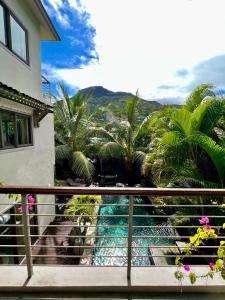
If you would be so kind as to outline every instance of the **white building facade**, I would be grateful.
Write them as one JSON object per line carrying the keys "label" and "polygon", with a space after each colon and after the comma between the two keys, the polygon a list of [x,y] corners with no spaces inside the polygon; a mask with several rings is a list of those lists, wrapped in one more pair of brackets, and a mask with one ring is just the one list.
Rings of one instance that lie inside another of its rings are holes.
{"label": "white building facade", "polygon": [[[41,40],[52,41],[59,41],[60,39],[40,0],[0,0],[0,180],[8,185],[19,185],[50,186],[54,186],[54,166],[55,162],[54,147],[54,129],[52,107],[50,102],[43,98],[42,91],[41,63],[40,44]],[[48,206],[36,207],[39,214],[54,213],[54,205]],[[54,203],[54,197],[50,196],[41,196],[37,195],[37,203]],[[49,216],[44,216],[37,219],[38,226],[48,224],[53,218]],[[10,205],[0,206],[0,214],[2,215],[9,211]],[[1,203],[8,203],[15,200],[9,199],[5,196],[0,199]],[[39,235],[44,231],[45,226],[39,228]]]}

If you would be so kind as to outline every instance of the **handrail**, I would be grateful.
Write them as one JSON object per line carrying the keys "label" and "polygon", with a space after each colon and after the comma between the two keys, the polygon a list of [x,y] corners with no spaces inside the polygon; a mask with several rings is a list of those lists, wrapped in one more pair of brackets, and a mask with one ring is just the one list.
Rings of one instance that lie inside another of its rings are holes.
{"label": "handrail", "polygon": [[125,188],[117,187],[53,187],[31,186],[2,186],[0,189],[0,194],[7,194],[11,193],[20,194],[25,194],[32,193],[30,194],[53,195],[100,195],[115,195],[138,196],[225,196],[225,189],[215,189],[193,188],[139,188],[123,187]]}
{"label": "handrail", "polygon": [[[110,255],[96,255],[96,257],[127,257],[127,278],[129,283],[131,278],[132,259],[141,257],[144,258],[150,257],[147,255],[136,255],[132,253],[132,249],[136,247],[132,245],[132,239],[144,239],[149,238],[149,235],[139,235],[132,231],[138,228],[195,228],[198,226],[175,226],[168,224],[160,226],[153,224],[138,225],[134,223],[134,218],[139,217],[153,217],[154,219],[161,218],[168,218],[172,217],[168,213],[163,215],[158,214],[139,215],[138,212],[133,213],[134,208],[141,205],[133,203],[133,196],[165,196],[169,197],[174,196],[225,196],[225,189],[181,188],[145,188],[123,187],[77,187],[23,186],[0,186],[0,194],[21,194],[22,198],[22,224],[12,224],[6,226],[12,227],[23,227],[24,235],[10,235],[8,236],[24,237],[25,254],[28,276],[31,277],[33,273],[32,259],[35,257],[43,257],[62,258],[65,254],[56,255],[51,253],[47,255],[32,254],[31,238],[42,236],[31,233],[31,229],[37,227],[61,228],[64,227],[66,228],[71,227],[71,224],[61,224],[63,225],[53,224],[50,225],[42,222],[41,224],[30,224],[30,218],[32,215],[28,209],[29,203],[26,202],[26,195],[30,194],[41,195],[111,195],[118,196],[122,195],[130,197],[128,204],[117,204],[129,208],[125,215],[113,215],[113,217],[127,217],[127,224],[123,225],[108,225],[90,224],[88,229],[99,228],[127,228],[128,232],[127,236],[115,236],[117,238],[127,239],[127,245],[122,248],[127,248],[127,254],[114,256]],[[177,238],[176,233],[168,235],[151,234],[151,238],[164,238],[166,239]],[[152,253],[151,257],[175,257],[168,254]],[[60,214],[36,213],[37,216],[65,216],[64,214]],[[178,215],[177,218],[185,217],[196,218],[200,218],[198,211],[196,215]],[[88,238],[92,238],[97,239],[101,237],[96,233],[88,234]],[[18,255],[0,255],[0,257],[15,257],[24,256],[23,253]],[[83,255],[77,254],[75,255],[67,255],[68,258],[81,258]],[[57,203],[37,203],[33,205],[57,205]],[[213,205],[198,205],[194,204],[189,206],[198,207],[210,207]],[[207,217],[221,218],[225,217],[213,214]],[[95,257],[90,253],[85,255],[86,258]],[[84,236],[74,234],[69,237],[82,237]],[[56,237],[50,233],[44,237]],[[178,238],[190,238],[183,234]],[[75,229],[81,225],[72,224]],[[10,215],[19,216],[17,212]],[[66,248],[66,245],[61,245],[60,248]],[[79,245],[80,248],[85,248],[85,245]],[[144,206],[154,206],[150,204],[144,204]],[[225,237],[223,235],[217,238],[220,239]],[[95,218],[101,216],[96,213]],[[216,228],[220,228],[222,226],[213,226]],[[110,246],[105,246],[105,248],[113,248]],[[106,238],[115,237],[113,236],[106,236]],[[11,203],[12,206],[19,203]],[[3,223],[0,227],[6,227]],[[181,206],[178,204],[172,206]],[[160,248],[160,245],[154,247]],[[146,248],[151,247],[148,245]],[[106,215],[100,215],[103,217]],[[202,257],[198,255],[197,257]]]}

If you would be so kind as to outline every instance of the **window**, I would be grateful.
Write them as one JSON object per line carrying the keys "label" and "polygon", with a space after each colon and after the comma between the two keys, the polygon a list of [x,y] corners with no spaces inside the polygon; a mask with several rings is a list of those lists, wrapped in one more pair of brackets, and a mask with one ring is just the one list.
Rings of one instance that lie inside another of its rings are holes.
{"label": "window", "polygon": [[18,116],[16,116],[16,125],[17,129],[18,145],[26,145],[31,144],[31,130],[30,121],[30,117]]}
{"label": "window", "polygon": [[0,42],[3,44],[10,50],[20,58],[27,63],[28,63],[28,36],[27,31],[19,21],[9,9],[0,0]]}
{"label": "window", "polygon": [[25,61],[27,60],[26,45],[26,33],[25,31],[14,18],[10,14],[10,19],[11,37],[11,41],[12,51],[15,53]]}
{"label": "window", "polygon": [[31,117],[7,111],[1,111],[0,109],[0,149],[3,149],[19,147],[32,145],[32,128]]}
{"label": "window", "polygon": [[13,147],[15,144],[15,136],[14,119],[14,114],[7,112],[2,112],[2,135],[3,140],[2,143],[5,147]]}
{"label": "window", "polygon": [[6,40],[5,25],[5,19],[3,6],[0,3],[0,42],[2,42],[5,46],[6,44]]}

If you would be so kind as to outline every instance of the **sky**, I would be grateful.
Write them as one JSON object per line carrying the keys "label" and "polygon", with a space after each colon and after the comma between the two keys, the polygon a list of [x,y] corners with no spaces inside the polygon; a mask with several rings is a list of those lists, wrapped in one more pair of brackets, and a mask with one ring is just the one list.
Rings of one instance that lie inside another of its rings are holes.
{"label": "sky", "polygon": [[225,0],[42,0],[43,3],[61,38],[62,42],[42,42],[42,72],[53,84],[53,92],[57,82],[62,82],[67,88],[70,94],[74,94],[77,90],[91,86],[102,86],[113,91],[121,91],[134,93],[138,90],[139,96],[147,100],[154,100],[164,103],[182,103],[187,95],[200,83],[212,83],[220,90],[225,90],[225,44],[224,40],[225,24]]}

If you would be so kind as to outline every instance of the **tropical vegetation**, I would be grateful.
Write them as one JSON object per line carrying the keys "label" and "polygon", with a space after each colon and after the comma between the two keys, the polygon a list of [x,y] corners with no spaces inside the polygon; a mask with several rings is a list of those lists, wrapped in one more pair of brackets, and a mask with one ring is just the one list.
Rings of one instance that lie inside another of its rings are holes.
{"label": "tropical vegetation", "polygon": [[94,172],[94,167],[92,163],[88,158],[85,150],[87,143],[87,127],[89,123],[89,120],[85,114],[87,102],[89,95],[84,95],[79,92],[74,96],[70,97],[64,86],[58,83],[58,91],[60,96],[60,100],[56,101],[54,107],[55,130],[56,148],[56,160],[62,159],[67,160],[72,171],[76,176],[81,177],[90,182],[92,176]]}

